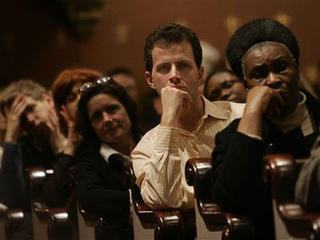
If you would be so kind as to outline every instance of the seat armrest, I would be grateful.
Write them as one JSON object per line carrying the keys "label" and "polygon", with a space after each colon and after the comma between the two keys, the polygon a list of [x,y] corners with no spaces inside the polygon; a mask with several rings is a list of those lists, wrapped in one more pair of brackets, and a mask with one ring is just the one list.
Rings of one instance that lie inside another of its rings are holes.
{"label": "seat armrest", "polygon": [[95,227],[99,220],[100,220],[98,216],[92,213],[88,212],[85,209],[84,210],[78,202],[79,208],[79,210],[84,220],[86,225],[91,227]]}
{"label": "seat armrest", "polygon": [[300,204],[296,203],[294,199],[295,184],[300,170],[303,164],[308,159],[295,159],[291,154],[273,154],[271,155],[267,155],[263,158],[265,163],[264,172],[265,179],[271,186],[273,199],[280,217],[284,223],[288,232],[292,237],[301,238],[308,238],[312,234],[318,234],[317,237],[319,237],[319,225],[320,213],[310,213],[305,211]]}
{"label": "seat armrest", "polygon": [[188,160],[186,164],[185,172],[187,184],[194,187],[195,197],[197,201],[197,206],[201,216],[205,222],[206,226],[209,231],[224,231],[225,239],[253,239],[253,228],[251,223],[248,218],[227,212],[222,211],[220,207],[216,204],[211,201],[210,192],[208,188],[210,180],[210,172],[212,168],[211,159],[209,158],[194,158]]}
{"label": "seat armrest", "polygon": [[156,240],[176,239],[180,239],[184,232],[183,227],[183,221],[181,216],[178,210],[174,209],[158,210],[153,210],[144,202],[140,193],[139,187],[135,184],[135,180],[136,180],[132,166],[132,164],[128,164],[124,169],[125,175],[125,181],[131,190],[132,199],[133,205],[133,209],[138,217],[141,224],[143,228],[148,229],[154,229],[154,235]]}
{"label": "seat armrest", "polygon": [[212,169],[211,160],[210,158],[192,158],[194,159],[189,159],[186,164],[185,172],[186,180],[189,186],[193,186],[198,185],[198,180],[200,180],[206,173]]}
{"label": "seat armrest", "polygon": [[155,230],[155,239],[157,240],[178,239],[184,239],[184,234],[183,221],[179,211],[155,211],[154,213],[156,216],[157,222]]}

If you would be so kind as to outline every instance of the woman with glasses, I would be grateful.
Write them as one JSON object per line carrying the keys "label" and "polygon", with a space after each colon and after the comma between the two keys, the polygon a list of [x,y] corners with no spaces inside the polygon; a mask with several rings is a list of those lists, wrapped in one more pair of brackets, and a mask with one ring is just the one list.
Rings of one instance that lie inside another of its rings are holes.
{"label": "woman with glasses", "polygon": [[[80,147],[82,141],[82,137],[76,129],[75,124],[76,117],[80,96],[78,92],[79,88],[85,83],[90,82],[102,77],[102,73],[92,69],[80,68],[72,68],[70,69],[66,69],[59,73],[53,83],[51,89],[56,109],[59,112],[61,129],[66,138],[62,151],[58,155],[53,168],[55,173],[49,177],[45,184],[43,189],[45,200],[49,207],[61,207],[65,206],[68,198],[72,190],[71,188],[73,180],[71,175],[74,168],[76,159],[75,154],[79,155],[86,148]],[[79,149],[82,151],[77,151]]]}
{"label": "woman with glasses", "polygon": [[83,208],[88,211],[96,214],[104,219],[102,227],[96,227],[96,239],[102,239],[108,237],[108,239],[133,239],[132,222],[130,218],[130,205],[129,192],[127,187],[122,180],[122,172],[124,164],[129,161],[129,157],[131,152],[139,140],[141,135],[138,124],[137,109],[135,104],[122,87],[107,76],[91,83],[85,84],[80,88],[81,98],[79,102],[79,127],[89,149],[86,155],[81,158],[77,167],[77,171],[76,178],[78,190],[78,198]]}

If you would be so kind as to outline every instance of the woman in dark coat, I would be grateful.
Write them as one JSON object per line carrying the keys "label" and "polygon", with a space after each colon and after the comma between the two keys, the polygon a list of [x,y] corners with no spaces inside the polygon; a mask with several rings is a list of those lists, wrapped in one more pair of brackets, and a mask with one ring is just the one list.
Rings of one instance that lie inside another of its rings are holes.
{"label": "woman in dark coat", "polygon": [[122,167],[126,161],[130,161],[129,158],[130,154],[140,137],[136,107],[123,88],[108,77],[104,77],[94,82],[85,84],[80,88],[81,98],[79,102],[79,126],[85,140],[88,144],[89,151],[81,158],[77,167],[76,175],[76,179],[78,191],[78,198],[80,203],[84,209],[95,214],[104,219],[104,224],[96,229],[96,235],[97,239],[108,237],[108,239],[133,239],[132,221],[130,217],[130,198],[128,188],[124,183],[121,174]]}

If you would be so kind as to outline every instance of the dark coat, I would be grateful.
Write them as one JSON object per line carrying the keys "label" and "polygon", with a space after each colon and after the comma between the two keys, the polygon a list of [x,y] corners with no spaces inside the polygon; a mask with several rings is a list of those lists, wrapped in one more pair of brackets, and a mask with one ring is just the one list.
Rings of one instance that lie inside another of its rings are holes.
{"label": "dark coat", "polygon": [[[256,230],[256,239],[274,239],[274,228],[270,187],[263,181],[263,155],[271,153],[290,153],[297,157],[308,157],[313,144],[318,134],[317,132],[305,137],[303,135],[300,127],[293,130],[288,133],[284,134],[275,126],[267,120],[263,118],[262,127],[262,141],[249,137],[236,131],[240,120],[238,119],[231,123],[228,127],[216,135],[216,146],[212,154],[212,164],[213,168],[211,173],[211,192],[212,200],[220,205],[226,211],[230,211],[241,215],[250,217]],[[320,120],[320,103],[308,94],[307,95],[306,105],[315,122],[318,130]]]}
{"label": "dark coat", "polygon": [[110,166],[99,153],[90,153],[79,160],[76,171],[76,182],[78,194],[78,199],[82,207],[86,210],[104,218],[104,224],[96,231],[98,235],[108,235],[108,239],[132,239],[133,233],[132,228],[132,224],[129,217],[130,215],[130,210],[129,191],[118,171]]}

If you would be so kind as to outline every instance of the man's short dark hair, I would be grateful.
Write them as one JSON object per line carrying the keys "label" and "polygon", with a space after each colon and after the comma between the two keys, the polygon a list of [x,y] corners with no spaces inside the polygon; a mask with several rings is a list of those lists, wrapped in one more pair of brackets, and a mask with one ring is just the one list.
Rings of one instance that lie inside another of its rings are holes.
{"label": "man's short dark hair", "polygon": [[144,55],[145,69],[151,73],[153,65],[152,58],[152,51],[155,45],[163,47],[167,47],[172,44],[179,43],[183,41],[187,41],[191,45],[194,57],[195,62],[197,67],[200,68],[202,59],[202,51],[200,43],[198,38],[195,32],[188,28],[179,24],[173,23],[168,23],[170,24],[162,25],[155,30],[147,37],[144,49]]}
{"label": "man's short dark hair", "polygon": [[276,21],[271,19],[262,18],[260,19],[256,19],[244,25],[234,33],[231,39],[228,44],[226,52],[227,57],[231,67],[235,74],[241,78],[239,79],[243,79],[243,76],[241,62],[242,58],[245,54],[249,48],[259,43],[268,41],[280,43],[284,45],[288,48],[297,64],[299,63],[299,48],[298,43],[294,35],[287,27],[280,23]]}

